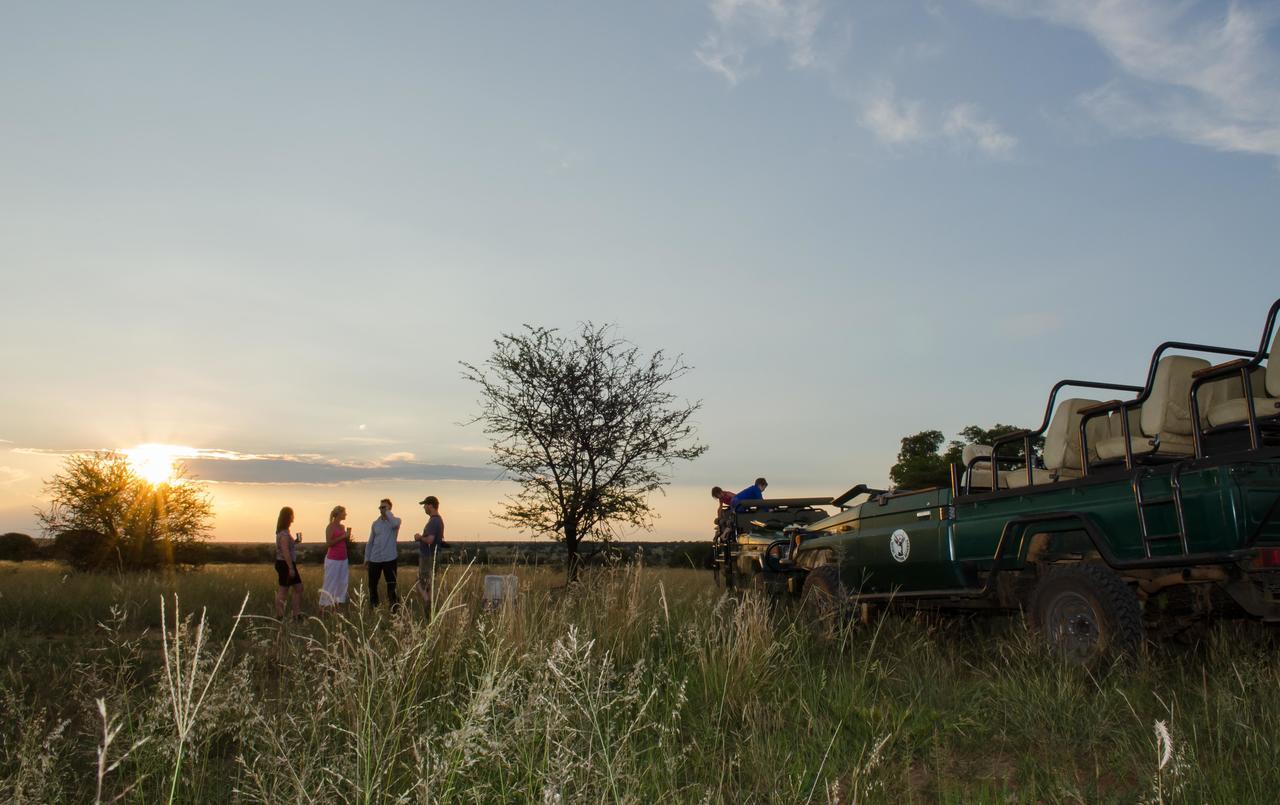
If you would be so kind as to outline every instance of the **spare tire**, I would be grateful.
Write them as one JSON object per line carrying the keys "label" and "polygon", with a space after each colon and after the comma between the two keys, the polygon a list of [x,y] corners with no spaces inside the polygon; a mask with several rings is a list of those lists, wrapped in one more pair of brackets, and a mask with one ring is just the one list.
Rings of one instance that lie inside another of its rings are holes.
{"label": "spare tire", "polygon": [[1028,611],[1031,626],[1041,633],[1050,646],[1072,662],[1091,664],[1107,656],[1136,651],[1141,646],[1144,636],[1141,607],[1135,591],[1105,564],[1089,563],[1055,565],[1037,582]]}

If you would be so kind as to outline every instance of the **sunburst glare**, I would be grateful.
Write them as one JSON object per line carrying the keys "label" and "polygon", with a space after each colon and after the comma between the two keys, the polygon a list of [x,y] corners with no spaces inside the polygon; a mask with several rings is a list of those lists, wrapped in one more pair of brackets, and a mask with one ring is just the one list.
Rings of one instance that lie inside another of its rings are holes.
{"label": "sunburst glare", "polygon": [[153,486],[175,482],[176,461],[180,458],[194,456],[197,451],[193,448],[183,446],[153,443],[147,443],[123,450],[131,469],[138,475]]}

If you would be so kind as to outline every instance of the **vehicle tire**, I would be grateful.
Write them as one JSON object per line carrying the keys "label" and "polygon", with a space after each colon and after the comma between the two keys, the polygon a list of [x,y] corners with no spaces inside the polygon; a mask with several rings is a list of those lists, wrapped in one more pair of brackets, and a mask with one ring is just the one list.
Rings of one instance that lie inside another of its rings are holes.
{"label": "vehicle tire", "polygon": [[1054,566],[1040,579],[1033,592],[1028,613],[1031,626],[1041,633],[1051,647],[1073,662],[1089,664],[1109,655],[1131,652],[1139,649],[1144,637],[1142,612],[1136,593],[1107,566],[1097,563],[1080,563]]}
{"label": "vehicle tire", "polygon": [[823,565],[809,571],[805,579],[802,590],[802,611],[812,630],[819,638],[830,640],[836,637],[843,625],[849,608],[847,593],[840,579],[837,565]]}

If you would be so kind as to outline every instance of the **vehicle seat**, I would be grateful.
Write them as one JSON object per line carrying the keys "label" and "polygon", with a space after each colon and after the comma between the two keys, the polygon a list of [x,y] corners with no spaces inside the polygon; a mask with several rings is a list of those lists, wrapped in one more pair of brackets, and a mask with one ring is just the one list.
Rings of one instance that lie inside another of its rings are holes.
{"label": "vehicle seat", "polygon": [[[1280,367],[1276,366],[1280,358],[1280,330],[1272,340],[1271,348],[1261,378],[1257,369],[1251,378],[1254,395],[1254,408],[1258,419],[1280,415]],[[1228,424],[1248,422],[1248,411],[1241,384],[1237,378],[1225,378],[1210,385],[1210,387],[1223,383],[1226,394],[1221,394],[1207,406],[1202,399],[1201,409],[1207,411],[1208,424],[1215,427]],[[1260,390],[1263,396],[1257,396]]]}
{"label": "vehicle seat", "polygon": [[[1052,480],[1063,480],[1081,477],[1080,446],[1080,409],[1099,404],[1099,400],[1080,398],[1069,398],[1059,402],[1046,433],[1043,455],[1045,467]],[[1099,460],[1097,445],[1110,435],[1106,419],[1100,416],[1090,420],[1087,433],[1089,463]],[[1025,485],[1025,470],[1021,477]]]}
{"label": "vehicle seat", "polygon": [[[973,490],[979,490],[988,491],[992,489],[992,463],[988,461],[976,464],[969,470],[968,487]],[[989,445],[975,444],[964,445],[961,456],[962,463],[967,468],[971,460],[978,457],[991,457],[993,448]],[[999,476],[1000,488],[1004,489],[1009,487],[1007,471],[1000,471]]]}
{"label": "vehicle seat", "polygon": [[[1171,355],[1161,359],[1157,365],[1151,394],[1138,410],[1137,429],[1133,428],[1134,421],[1131,411],[1130,432],[1132,451],[1135,456],[1188,456],[1194,454],[1189,399],[1193,373],[1211,365],[1207,360],[1183,355]],[[1098,455],[1104,461],[1125,458],[1125,445],[1117,411],[1117,415],[1111,418],[1110,435],[1098,442]]]}

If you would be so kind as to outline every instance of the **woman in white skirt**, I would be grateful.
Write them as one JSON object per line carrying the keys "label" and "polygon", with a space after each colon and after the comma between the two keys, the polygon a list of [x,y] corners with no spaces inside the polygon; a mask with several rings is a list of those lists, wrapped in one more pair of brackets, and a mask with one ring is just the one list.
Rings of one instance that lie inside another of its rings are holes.
{"label": "woman in white skirt", "polygon": [[326,543],[328,547],[324,564],[324,573],[323,584],[319,594],[319,607],[334,607],[347,602],[349,581],[348,548],[351,536],[351,528],[341,525],[347,514],[344,506],[337,506],[331,511],[329,524],[325,531]]}

